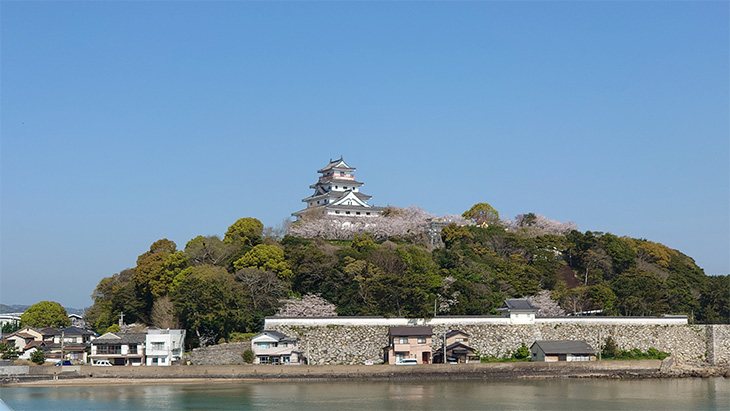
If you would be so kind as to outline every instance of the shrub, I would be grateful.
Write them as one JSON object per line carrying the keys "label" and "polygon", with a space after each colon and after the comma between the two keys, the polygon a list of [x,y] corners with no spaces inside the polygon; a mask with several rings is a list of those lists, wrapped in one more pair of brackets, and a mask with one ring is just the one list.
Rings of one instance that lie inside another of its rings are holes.
{"label": "shrub", "polygon": [[530,351],[528,347],[523,343],[513,354],[513,358],[516,359],[524,359],[530,357]]}
{"label": "shrub", "polygon": [[43,351],[38,349],[36,349],[30,356],[30,360],[34,363],[38,365],[40,365],[44,364],[45,360],[45,355]]}
{"label": "shrub", "polygon": [[612,337],[613,336],[609,336],[606,341],[602,351],[602,356],[608,358],[616,358],[618,354],[618,349],[616,344]]}
{"label": "shrub", "polygon": [[254,354],[252,350],[251,349],[247,349],[241,354],[242,360],[246,363],[253,363],[254,359]]}

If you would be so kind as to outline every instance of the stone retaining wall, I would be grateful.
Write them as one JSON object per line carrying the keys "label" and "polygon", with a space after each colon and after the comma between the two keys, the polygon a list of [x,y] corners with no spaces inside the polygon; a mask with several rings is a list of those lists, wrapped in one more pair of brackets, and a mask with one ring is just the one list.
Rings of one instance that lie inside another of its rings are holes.
{"label": "stone retaining wall", "polygon": [[238,365],[243,364],[242,353],[246,350],[251,349],[251,341],[241,342],[223,344],[193,349],[186,359],[191,365]]}
{"label": "stone retaining wall", "polygon": [[[670,353],[679,362],[709,361],[717,364],[730,361],[730,325],[638,325],[616,324],[582,324],[573,323],[543,323],[523,325],[468,324],[456,327],[452,324],[433,325],[433,350],[441,348],[444,334],[455,328],[470,334],[469,345],[483,356],[501,357],[520,347],[523,343],[529,347],[537,340],[584,340],[594,348],[602,346],[610,335],[617,344],[618,348],[627,350],[637,348],[643,351],[653,348]],[[337,364],[362,364],[366,361],[383,362],[383,348],[388,344],[388,325],[349,326],[339,325],[319,326],[290,326],[277,324],[266,328],[299,338],[299,349],[309,360],[310,364],[324,365]]]}

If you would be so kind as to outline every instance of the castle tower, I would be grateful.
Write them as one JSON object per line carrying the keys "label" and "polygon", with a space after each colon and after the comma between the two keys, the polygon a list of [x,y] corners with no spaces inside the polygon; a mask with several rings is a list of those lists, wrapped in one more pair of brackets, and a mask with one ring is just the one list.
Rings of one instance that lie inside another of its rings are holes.
{"label": "castle tower", "polygon": [[360,192],[360,187],[364,184],[355,180],[353,173],[356,169],[346,164],[342,157],[336,160],[332,160],[323,168],[317,171],[321,175],[316,183],[309,187],[315,190],[312,195],[301,200],[306,203],[306,208],[291,214],[299,220],[306,213],[318,213],[346,217],[377,217],[384,208],[371,206],[366,202],[372,197]]}

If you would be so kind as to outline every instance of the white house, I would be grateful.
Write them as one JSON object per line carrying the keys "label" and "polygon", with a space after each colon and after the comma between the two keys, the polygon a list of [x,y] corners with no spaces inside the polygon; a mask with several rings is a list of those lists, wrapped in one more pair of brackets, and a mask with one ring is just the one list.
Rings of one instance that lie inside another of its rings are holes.
{"label": "white house", "polygon": [[104,360],[108,361],[113,365],[142,365],[145,354],[145,333],[113,333],[109,332],[91,341],[91,357],[92,363]]}
{"label": "white house", "polygon": [[168,366],[182,359],[186,330],[182,329],[149,329],[146,335],[146,339],[145,343],[146,349],[146,365],[151,366]]}
{"label": "white house", "polygon": [[301,353],[297,351],[297,339],[275,331],[264,331],[252,338],[252,350],[255,356],[254,360],[254,364],[298,364],[301,359]]}

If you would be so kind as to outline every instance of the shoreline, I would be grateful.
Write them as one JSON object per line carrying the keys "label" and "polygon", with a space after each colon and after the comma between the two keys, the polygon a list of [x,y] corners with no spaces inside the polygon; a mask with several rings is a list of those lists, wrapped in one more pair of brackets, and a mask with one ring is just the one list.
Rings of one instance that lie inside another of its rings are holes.
{"label": "shoreline", "polygon": [[241,365],[150,367],[103,367],[81,366],[47,367],[17,366],[25,369],[13,374],[0,374],[0,387],[74,386],[120,384],[154,384],[246,383],[255,382],[292,381],[332,381],[336,380],[363,381],[407,381],[432,380],[563,379],[567,378],[594,379],[607,379],[704,378],[719,377],[730,378],[730,365],[717,366],[682,364],[675,364],[671,361],[641,360],[637,361],[613,361],[561,363],[483,363],[451,365],[438,364],[398,367],[383,365],[365,366],[359,365],[307,366],[263,366]]}

